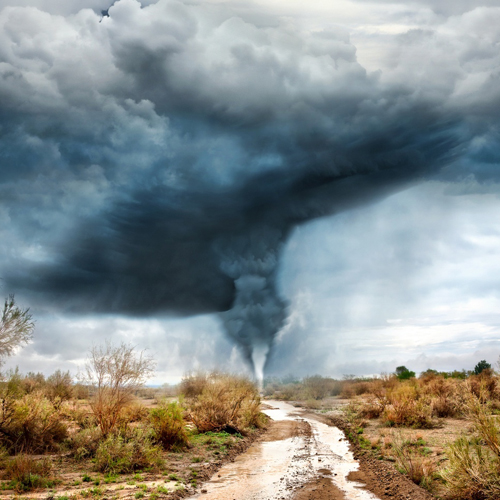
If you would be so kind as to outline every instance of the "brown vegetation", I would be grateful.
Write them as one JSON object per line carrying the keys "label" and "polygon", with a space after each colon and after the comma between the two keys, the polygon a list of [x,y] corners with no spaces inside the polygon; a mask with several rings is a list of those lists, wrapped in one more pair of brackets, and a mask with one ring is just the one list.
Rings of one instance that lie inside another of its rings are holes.
{"label": "brown vegetation", "polygon": [[184,390],[187,404],[189,417],[199,432],[215,432],[244,433],[251,428],[260,428],[265,424],[260,409],[260,397],[257,389],[254,384],[247,379],[242,377],[214,372],[209,374],[197,374],[186,377],[181,384],[181,390]]}

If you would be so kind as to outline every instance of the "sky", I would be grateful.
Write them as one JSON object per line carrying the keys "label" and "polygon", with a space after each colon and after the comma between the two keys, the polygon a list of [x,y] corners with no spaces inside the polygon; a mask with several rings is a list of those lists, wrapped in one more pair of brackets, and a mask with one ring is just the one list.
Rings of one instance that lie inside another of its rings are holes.
{"label": "sky", "polygon": [[52,373],[56,368],[77,373],[91,347],[105,341],[128,342],[154,355],[158,364],[152,383],[176,383],[187,371],[216,368],[260,375],[370,375],[391,371],[403,364],[415,371],[470,369],[483,358],[494,365],[500,354],[500,298],[498,282],[500,239],[500,1],[417,0],[412,2],[367,0],[311,1],[231,1],[117,0],[0,0],[0,292],[14,293],[19,306],[30,307],[37,324],[33,342],[8,359],[3,368]]}

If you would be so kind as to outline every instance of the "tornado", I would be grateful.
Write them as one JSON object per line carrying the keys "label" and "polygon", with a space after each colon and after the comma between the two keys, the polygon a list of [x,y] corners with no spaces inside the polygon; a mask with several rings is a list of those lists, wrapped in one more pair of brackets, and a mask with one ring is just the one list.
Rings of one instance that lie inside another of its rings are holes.
{"label": "tornado", "polygon": [[[145,7],[135,0],[118,0],[102,16],[86,8],[67,18],[32,8],[12,7],[0,11],[0,24],[11,27],[2,33],[0,93],[0,151],[2,162],[1,194],[8,211],[0,213],[23,251],[16,253],[6,250],[1,272],[7,289],[24,294],[33,304],[50,305],[65,314],[109,314],[137,317],[216,315],[261,384],[276,335],[287,321],[288,305],[277,283],[283,250],[292,231],[301,224],[369,204],[426,179],[458,179],[473,172],[482,181],[490,176],[497,152],[480,148],[497,140],[500,97],[494,84],[460,97],[457,90],[459,82],[478,82],[474,72],[483,66],[459,65],[471,75],[449,72],[446,83],[409,75],[403,48],[392,73],[370,72],[357,61],[355,48],[344,30],[304,31],[272,16],[258,20],[226,5],[198,5],[175,0],[160,0]],[[471,170],[472,159],[484,158],[485,170]],[[412,32],[411,42],[429,34]],[[60,45],[49,43],[55,37],[64,42]]]}

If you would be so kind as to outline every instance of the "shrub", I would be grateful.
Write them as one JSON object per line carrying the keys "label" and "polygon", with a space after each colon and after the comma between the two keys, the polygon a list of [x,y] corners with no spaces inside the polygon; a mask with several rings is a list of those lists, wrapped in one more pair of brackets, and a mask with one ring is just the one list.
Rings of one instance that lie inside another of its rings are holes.
{"label": "shrub", "polygon": [[53,402],[60,402],[70,400],[73,394],[73,381],[69,371],[63,373],[61,370],[57,370],[56,372],[47,378],[46,385],[46,393],[48,398]]}
{"label": "shrub", "polygon": [[303,388],[307,399],[319,400],[331,396],[339,394],[341,389],[341,382],[329,378],[316,375],[314,376],[305,377],[302,382]]}
{"label": "shrub", "polygon": [[5,477],[11,480],[11,485],[16,491],[20,492],[48,486],[53,482],[50,478],[50,473],[52,468],[50,460],[47,459],[37,460],[25,454],[21,454],[10,460],[7,464],[5,470],[6,470]]}
{"label": "shrub", "polygon": [[218,376],[216,372],[209,374],[201,372],[196,373],[190,373],[185,376],[181,381],[179,388],[179,393],[182,394],[185,398],[190,399],[200,396],[207,384],[210,377]]}
{"label": "shrub", "polygon": [[26,394],[32,393],[38,391],[44,391],[46,385],[45,376],[41,373],[28,372],[24,377],[21,382],[22,386]]}
{"label": "shrub", "polygon": [[115,474],[128,472],[149,467],[159,467],[162,463],[161,454],[160,449],[152,444],[152,440],[148,433],[142,429],[138,428],[133,430],[129,436],[125,436],[120,434],[109,434],[104,441],[101,441],[97,449],[95,460],[97,470],[107,473]]}
{"label": "shrub", "polygon": [[260,415],[260,399],[258,391],[254,384],[248,379],[231,375],[218,374],[210,376],[200,395],[193,399],[188,399],[189,413],[192,421],[200,432],[214,431],[243,432],[249,428],[264,425]]}
{"label": "shrub", "polygon": [[188,440],[184,425],[183,413],[183,409],[181,405],[175,401],[170,403],[162,402],[155,408],[150,411],[150,420],[154,433],[155,440],[161,444],[167,450],[173,447],[182,447],[186,445]]}
{"label": "shrub", "polygon": [[408,383],[402,383],[392,391],[388,391],[387,396],[388,404],[385,406],[382,417],[384,422],[391,426],[405,426],[417,428],[429,428],[433,426],[432,415],[432,409],[430,405],[426,400],[421,398],[415,385]]}
{"label": "shrub", "polygon": [[96,426],[92,428],[85,428],[74,434],[71,437],[67,442],[68,446],[73,457],[78,460],[95,457],[97,450],[102,439],[102,434],[99,427]]}
{"label": "shrub", "polygon": [[146,421],[149,415],[148,409],[144,406],[137,402],[132,400],[128,405],[124,407],[121,413],[118,423],[119,426],[125,426],[129,423],[137,422]]}
{"label": "shrub", "polygon": [[62,419],[61,412],[57,409],[44,397],[40,393],[26,394],[20,399],[4,398],[0,411],[0,434],[2,441],[9,451],[14,453],[22,451],[41,452],[57,449],[58,445],[67,437],[67,428]]}
{"label": "shrub", "polygon": [[359,407],[360,416],[368,419],[372,419],[379,418],[383,413],[386,406],[387,402],[384,398],[376,398],[372,397],[365,401],[364,401],[360,408]]}
{"label": "shrub", "polygon": [[97,425],[97,421],[94,415],[90,410],[80,406],[68,404],[69,405],[62,406],[61,410],[65,418],[70,421],[74,422],[82,429],[88,429],[93,428]]}
{"label": "shrub", "polygon": [[482,371],[479,375],[473,375],[468,378],[467,383],[468,389],[477,397],[485,401],[497,399],[499,398],[498,382],[492,371],[488,369]]}
{"label": "shrub", "polygon": [[456,497],[466,500],[497,500],[500,496],[500,430],[496,421],[488,412],[487,405],[482,402],[482,398],[475,395],[469,383],[469,392],[466,399],[465,408],[467,416],[472,420],[478,439],[476,443],[472,444],[464,437],[458,439],[448,447],[449,466],[442,474],[448,494],[452,497]]}

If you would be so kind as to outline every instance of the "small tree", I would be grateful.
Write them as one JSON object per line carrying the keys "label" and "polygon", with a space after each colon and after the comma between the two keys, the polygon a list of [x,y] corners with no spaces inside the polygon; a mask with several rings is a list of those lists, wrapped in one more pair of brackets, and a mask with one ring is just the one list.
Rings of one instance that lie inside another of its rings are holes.
{"label": "small tree", "polygon": [[133,399],[133,392],[143,385],[146,380],[152,375],[156,363],[152,358],[145,355],[144,351],[136,353],[133,346],[122,343],[117,347],[107,341],[104,346],[92,347],[85,368],[83,379],[94,391],[90,400],[90,405],[103,435],[107,435],[115,429],[124,411]]}
{"label": "small tree", "polygon": [[49,399],[53,402],[61,402],[66,400],[70,400],[73,394],[73,381],[69,371],[63,372],[60,370],[56,370],[53,374],[48,377],[46,383],[46,392]]}
{"label": "small tree", "polygon": [[12,355],[15,349],[20,346],[29,342],[32,338],[35,325],[31,315],[28,309],[23,310],[15,305],[14,295],[9,295],[5,302],[0,321],[0,366],[2,363],[2,358]]}
{"label": "small tree", "polygon": [[404,366],[400,366],[396,368],[396,374],[399,380],[406,380],[412,378],[414,378],[416,375],[414,371],[411,371]]}
{"label": "small tree", "polygon": [[478,375],[485,370],[487,370],[491,369],[491,364],[490,364],[485,360],[481,360],[481,361],[477,363],[474,369],[474,374],[477,375]]}

